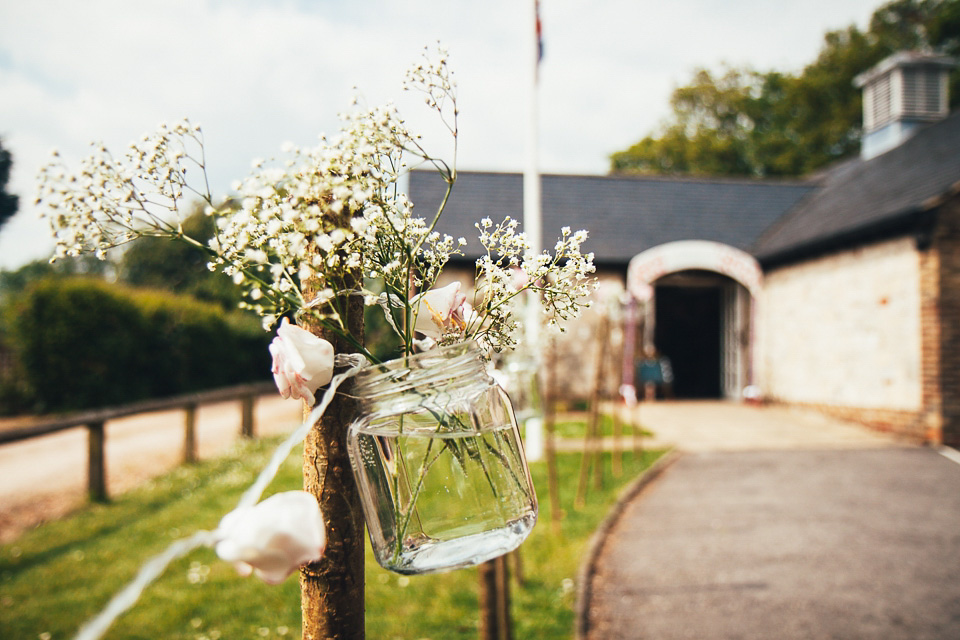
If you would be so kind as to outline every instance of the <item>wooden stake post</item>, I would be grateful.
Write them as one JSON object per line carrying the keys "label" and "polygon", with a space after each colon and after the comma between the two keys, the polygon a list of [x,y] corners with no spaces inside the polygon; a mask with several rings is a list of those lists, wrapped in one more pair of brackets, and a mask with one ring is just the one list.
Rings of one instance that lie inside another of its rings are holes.
{"label": "wooden stake post", "polygon": [[480,640],[513,640],[510,610],[508,555],[504,555],[490,561],[480,564],[478,573],[480,582]]}
{"label": "wooden stake post", "polygon": [[[364,520],[358,491],[352,474],[346,447],[347,428],[357,413],[356,401],[343,394],[337,394],[321,420],[304,440],[304,489],[316,496],[326,523],[326,549],[322,559],[301,569],[302,636],[304,640],[349,639],[362,640],[365,636],[364,537]],[[346,310],[344,321],[351,334],[363,341],[363,299],[355,296],[341,301],[341,308]],[[332,342],[336,353],[348,353],[354,350],[343,340],[307,325],[311,331]]]}
{"label": "wooden stake post", "polygon": [[593,472],[595,488],[599,490],[602,486],[602,435],[600,431],[600,405],[602,397],[602,387],[604,376],[604,369],[609,341],[609,320],[606,315],[602,315],[598,324],[596,332],[596,342],[595,377],[590,402],[590,412],[584,442],[583,456],[581,463],[577,494],[575,500],[575,505],[579,508],[584,506],[586,497],[588,476],[591,468]]}
{"label": "wooden stake post", "polygon": [[556,453],[556,438],[555,434],[556,412],[556,373],[557,359],[556,354],[557,346],[555,337],[550,337],[547,346],[544,386],[544,424],[546,433],[545,444],[545,453],[548,475],[548,489],[552,529],[555,534],[561,533],[561,526],[562,510],[559,493]]}

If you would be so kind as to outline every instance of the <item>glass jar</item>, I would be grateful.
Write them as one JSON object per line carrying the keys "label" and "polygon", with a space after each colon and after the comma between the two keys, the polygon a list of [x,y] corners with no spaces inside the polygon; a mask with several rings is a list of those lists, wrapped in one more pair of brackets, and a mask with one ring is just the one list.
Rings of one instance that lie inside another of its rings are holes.
{"label": "glass jar", "polygon": [[539,509],[512,407],[506,393],[487,375],[477,348],[472,342],[437,348],[369,367],[357,375],[355,389],[361,403],[361,415],[348,429],[348,452],[360,493],[372,547],[381,567],[403,574],[417,574],[464,567],[484,562],[517,548],[534,526]]}
{"label": "glass jar", "polygon": [[503,359],[499,366],[503,381],[502,385],[507,392],[510,398],[519,422],[543,416],[543,408],[538,367],[536,359],[530,355],[514,353]]}

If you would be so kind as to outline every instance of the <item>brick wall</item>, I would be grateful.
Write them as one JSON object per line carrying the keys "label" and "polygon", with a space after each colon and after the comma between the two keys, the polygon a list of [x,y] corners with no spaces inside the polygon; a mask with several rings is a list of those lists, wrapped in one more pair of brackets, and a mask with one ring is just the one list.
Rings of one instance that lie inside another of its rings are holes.
{"label": "brick wall", "polygon": [[936,328],[939,332],[939,354],[930,354],[931,359],[939,355],[939,399],[942,404],[942,426],[943,442],[953,446],[960,446],[960,195],[955,195],[938,210],[936,230],[933,241],[933,247],[939,259],[935,267],[939,277],[938,306],[932,306],[931,311],[939,321]]}
{"label": "brick wall", "polygon": [[935,443],[942,442],[942,398],[940,377],[941,373],[940,296],[940,251],[934,245],[919,252],[920,262],[920,284],[922,343],[921,348],[923,403],[924,411],[916,430],[924,430],[923,441]]}

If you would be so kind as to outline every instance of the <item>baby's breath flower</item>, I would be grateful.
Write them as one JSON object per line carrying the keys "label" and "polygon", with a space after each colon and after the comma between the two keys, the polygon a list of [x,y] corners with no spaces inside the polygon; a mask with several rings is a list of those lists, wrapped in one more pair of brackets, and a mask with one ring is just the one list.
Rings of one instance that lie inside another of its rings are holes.
{"label": "baby's breath flower", "polygon": [[[242,288],[247,296],[241,306],[259,313],[267,330],[284,315],[309,313],[319,324],[348,338],[339,307],[343,296],[362,295],[366,303],[380,304],[407,352],[414,347],[413,329],[420,302],[431,298],[416,293],[432,290],[450,258],[461,253],[468,240],[439,233],[434,229],[442,208],[429,220],[414,215],[413,205],[397,186],[410,154],[437,167],[451,190],[457,171],[421,148],[419,138],[408,131],[392,102],[372,109],[358,108],[341,115],[342,131],[308,149],[285,142],[280,160],[253,159],[249,176],[232,184],[236,194],[216,205],[208,191],[201,129],[185,120],[172,126],[164,124],[130,145],[124,157],[116,158],[101,144],[95,145],[76,173],[70,173],[57,154],[41,172],[37,195],[56,238],[56,258],[90,252],[102,258],[112,248],[146,235],[184,240],[208,252],[207,268],[223,272]],[[457,314],[456,330],[443,333],[439,342],[472,338],[490,350],[510,348],[517,326],[510,307],[523,289],[538,292],[554,324],[576,315],[590,287],[587,275],[593,271],[593,255],[580,253],[587,234],[564,228],[552,254],[533,255],[517,221],[508,218],[497,225],[486,216],[475,226],[486,253],[477,263],[477,282],[471,313]],[[405,88],[420,92],[451,132],[456,150],[457,89],[443,49],[409,70]],[[205,212],[215,220],[215,236],[203,244],[183,234],[179,210],[190,196],[202,198]],[[382,291],[367,291],[356,284],[360,273],[378,281]]]}
{"label": "baby's breath flower", "polygon": [[490,350],[497,351],[513,348],[516,344],[513,336],[520,326],[513,316],[513,308],[521,293],[528,290],[537,293],[548,318],[548,326],[560,328],[561,322],[574,318],[589,304],[586,299],[596,285],[591,275],[594,271],[593,254],[582,255],[580,248],[587,237],[586,231],[571,232],[569,228],[563,228],[553,256],[545,252],[534,254],[524,233],[517,231],[518,221],[508,218],[496,225],[487,217],[477,224],[481,243],[487,252],[476,261],[477,287],[472,304],[478,318],[467,330],[478,343]]}

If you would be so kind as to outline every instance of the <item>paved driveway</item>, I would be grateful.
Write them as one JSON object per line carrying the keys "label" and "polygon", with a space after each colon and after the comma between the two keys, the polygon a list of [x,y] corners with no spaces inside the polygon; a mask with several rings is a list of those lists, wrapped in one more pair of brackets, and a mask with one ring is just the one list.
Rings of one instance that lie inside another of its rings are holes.
{"label": "paved driveway", "polygon": [[892,638],[960,639],[960,465],[932,449],[908,446],[856,426],[784,410],[761,410],[718,403],[673,404],[647,408],[643,422],[657,433],[657,439],[672,438],[684,454],[629,503],[609,531],[592,564],[582,613],[589,638],[708,639]]}
{"label": "paved driveway", "polygon": [[738,403],[715,401],[640,403],[634,411],[633,418],[653,432],[655,436],[646,443],[650,448],[677,447],[686,452],[705,451],[786,450],[830,448],[869,448],[895,446],[899,441],[890,435],[870,430],[859,425],[831,418],[813,411],[776,406],[749,406]]}

